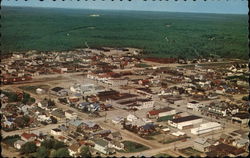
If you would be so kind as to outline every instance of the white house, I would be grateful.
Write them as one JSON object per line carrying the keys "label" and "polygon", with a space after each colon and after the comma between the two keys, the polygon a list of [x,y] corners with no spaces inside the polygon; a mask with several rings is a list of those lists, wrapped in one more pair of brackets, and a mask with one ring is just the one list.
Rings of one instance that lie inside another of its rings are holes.
{"label": "white house", "polygon": [[192,101],[187,103],[187,108],[190,109],[198,111],[199,108],[203,106],[203,105],[196,101]]}
{"label": "white house", "polygon": [[110,79],[106,81],[108,82],[107,83],[113,86],[120,86],[127,85],[128,84],[128,80],[124,79]]}
{"label": "white house", "polygon": [[117,116],[112,119],[112,123],[117,124],[119,124],[124,118],[120,116]]}
{"label": "white house", "polygon": [[238,139],[240,140],[236,140],[231,144],[234,146],[238,148],[242,148],[242,147],[250,145],[249,144],[249,139]]}
{"label": "white house", "polygon": [[249,113],[237,113],[232,116],[232,121],[241,123],[242,124],[247,124],[249,121],[250,116]]}
{"label": "white house", "polygon": [[38,121],[43,122],[51,123],[52,121],[50,117],[45,115],[38,115],[37,118]]}
{"label": "white house", "polygon": [[134,121],[138,119],[135,115],[129,114],[127,117],[127,121],[133,122]]}
{"label": "white house", "polygon": [[94,149],[97,150],[97,151],[102,153],[105,154],[109,154],[110,153],[109,148],[110,150],[109,143],[109,142],[103,139],[97,139],[95,140],[94,141],[95,144]]}
{"label": "white house", "polygon": [[142,105],[136,108],[140,110],[141,109],[149,108],[152,108],[154,104],[154,101],[150,99],[139,99],[137,100],[137,104],[138,104]]}
{"label": "white house", "polygon": [[21,148],[25,143],[25,141],[21,140],[16,140],[18,141],[14,142],[14,147],[19,150],[21,149]]}
{"label": "white house", "polygon": [[46,91],[40,88],[37,88],[36,91],[37,94],[44,94],[45,92]]}
{"label": "white house", "polygon": [[57,128],[53,128],[55,129],[51,129],[51,134],[55,136],[61,136],[63,134],[62,130],[61,130]]}
{"label": "white house", "polygon": [[65,117],[68,119],[76,119],[77,117],[77,113],[76,113],[71,110],[67,110],[66,112],[65,110]]}

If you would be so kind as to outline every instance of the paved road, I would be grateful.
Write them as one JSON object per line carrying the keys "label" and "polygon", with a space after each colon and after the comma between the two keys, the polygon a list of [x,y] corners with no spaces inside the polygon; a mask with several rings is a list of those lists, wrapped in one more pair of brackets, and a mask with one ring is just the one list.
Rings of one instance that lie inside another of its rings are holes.
{"label": "paved road", "polygon": [[56,124],[52,124],[44,126],[33,128],[29,128],[29,129],[27,128],[13,131],[7,132],[6,132],[2,130],[1,129],[2,135],[3,138],[7,136],[18,135],[22,134],[24,132],[28,132],[28,131],[32,132],[37,133],[41,132],[46,133],[50,132],[51,129],[58,127],[58,125],[60,125],[64,123],[58,123]]}

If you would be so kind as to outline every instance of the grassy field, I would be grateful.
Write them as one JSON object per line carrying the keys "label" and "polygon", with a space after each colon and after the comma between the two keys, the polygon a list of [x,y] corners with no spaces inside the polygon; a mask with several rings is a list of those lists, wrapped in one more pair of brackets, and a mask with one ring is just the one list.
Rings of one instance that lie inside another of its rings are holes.
{"label": "grassy field", "polygon": [[21,139],[22,138],[18,135],[12,135],[14,136],[9,136],[3,139],[2,142],[10,146],[14,147],[14,142],[16,142],[16,141]]}
{"label": "grassy field", "polygon": [[120,152],[127,152],[125,153],[135,152],[139,152],[150,149],[148,147],[138,143],[130,141],[124,141],[122,142],[124,145],[124,150]]}
{"label": "grassy field", "polygon": [[189,148],[181,149],[179,150],[180,152],[190,157],[191,156],[200,157],[202,153],[202,152],[196,150],[191,147],[187,147]]}
{"label": "grassy field", "polygon": [[36,89],[38,88],[45,89],[43,90],[48,91],[50,87],[47,85],[38,85],[36,86],[21,86],[17,88],[19,88],[26,91],[36,94]]}
{"label": "grassy field", "polygon": [[[40,51],[65,50],[71,50],[75,48],[81,48],[86,47],[85,42],[92,48],[105,46],[116,47],[131,47],[140,48],[145,51],[145,56],[168,57],[186,57],[191,58],[199,56],[218,55],[224,57],[243,58],[248,59],[248,19],[247,15],[206,14],[182,13],[156,12],[120,11],[82,10],[57,9],[21,8],[2,7],[1,14],[1,32],[2,36],[1,41],[1,47],[2,53],[7,53],[13,51],[21,51],[36,50]],[[91,14],[99,14],[99,17],[92,17]]]}
{"label": "grassy field", "polygon": [[152,156],[156,158],[160,158],[173,157],[169,155],[164,153],[159,153],[159,154]]}

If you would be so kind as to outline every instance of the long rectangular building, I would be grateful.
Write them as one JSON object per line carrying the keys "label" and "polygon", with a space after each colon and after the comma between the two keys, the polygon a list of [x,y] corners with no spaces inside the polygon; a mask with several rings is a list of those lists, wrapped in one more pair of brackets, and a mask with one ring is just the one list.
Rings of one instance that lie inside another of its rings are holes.
{"label": "long rectangular building", "polygon": [[186,116],[184,117],[178,118],[171,120],[168,121],[168,124],[172,126],[182,130],[183,129],[184,129],[188,128],[193,127],[194,124],[197,124],[202,122],[203,121],[201,117],[193,115],[188,115],[190,116]]}
{"label": "long rectangular building", "polygon": [[191,133],[196,135],[210,132],[216,130],[218,130],[222,128],[221,126],[222,125],[216,122],[209,122],[207,123],[201,124],[200,127],[195,128],[191,129]]}

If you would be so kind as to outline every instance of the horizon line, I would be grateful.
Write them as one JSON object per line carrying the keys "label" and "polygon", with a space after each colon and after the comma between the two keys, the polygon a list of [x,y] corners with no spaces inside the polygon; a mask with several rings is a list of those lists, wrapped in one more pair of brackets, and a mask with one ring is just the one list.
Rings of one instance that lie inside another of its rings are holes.
{"label": "horizon line", "polygon": [[86,8],[72,8],[56,7],[47,7],[31,6],[15,6],[5,5],[3,6],[2,4],[1,9],[5,8],[3,7],[21,8],[32,8],[49,9],[59,9],[76,10],[94,10],[111,11],[127,11],[144,12],[157,12],[174,13],[185,13],[202,14],[215,14],[232,15],[248,15],[248,13],[223,13],[207,12],[194,12],[190,11],[192,12],[172,11],[164,11],[160,10],[158,11],[152,10],[154,11],[150,10],[144,10],[128,9],[124,9],[120,10],[116,9],[102,9]]}

